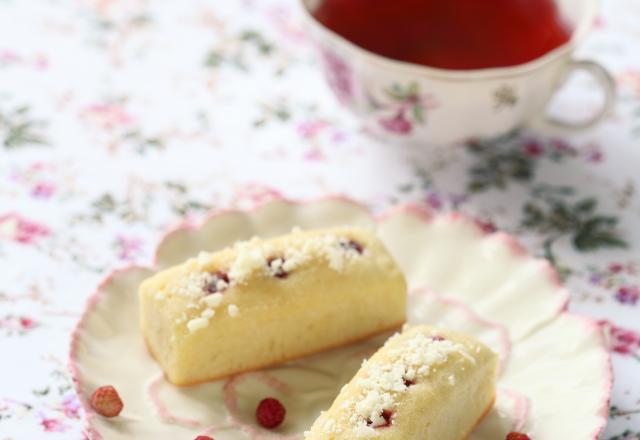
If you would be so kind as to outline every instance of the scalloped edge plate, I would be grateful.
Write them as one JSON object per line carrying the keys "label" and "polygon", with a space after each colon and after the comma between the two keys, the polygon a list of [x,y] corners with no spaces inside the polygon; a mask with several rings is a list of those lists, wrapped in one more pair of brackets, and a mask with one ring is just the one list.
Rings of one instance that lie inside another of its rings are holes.
{"label": "scalloped edge plate", "polygon": [[[374,217],[367,208],[347,198],[331,197],[314,201],[296,202],[283,199],[272,200],[247,211],[218,211],[199,224],[186,221],[166,234],[156,250],[153,267],[133,266],[111,272],[92,294],[71,338],[70,368],[78,395],[86,413],[86,433],[91,439],[186,438],[207,432],[215,434],[216,440],[248,438],[259,439],[295,439],[311,423],[320,409],[329,405],[341,385],[348,380],[363,358],[384,340],[379,338],[264,371],[190,388],[175,388],[164,381],[159,368],[146,352],[137,325],[137,284],[152,272],[180,262],[204,249],[215,250],[252,236],[274,236],[288,232],[295,225],[306,229],[349,224],[374,226],[406,275],[411,290],[408,321],[440,325],[468,332],[485,341],[501,355],[501,373],[496,407],[471,437],[475,440],[498,440],[511,430],[527,432],[534,440],[596,440],[606,424],[612,382],[611,361],[596,320],[567,313],[568,293],[547,261],[531,258],[516,240],[503,232],[486,233],[471,219],[459,214],[433,215],[420,206],[404,205]],[[278,395],[294,409],[278,432],[268,432],[254,425],[252,418],[253,400],[268,392]],[[126,404],[123,413],[113,420],[96,416],[88,404],[88,397],[97,385],[114,384]]]}

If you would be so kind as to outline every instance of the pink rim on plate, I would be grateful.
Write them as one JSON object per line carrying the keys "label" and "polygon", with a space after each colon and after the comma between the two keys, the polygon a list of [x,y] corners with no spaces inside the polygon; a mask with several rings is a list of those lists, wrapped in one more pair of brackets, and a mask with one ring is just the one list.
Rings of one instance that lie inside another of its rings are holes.
{"label": "pink rim on plate", "polygon": [[[235,389],[243,383],[261,382],[257,376],[177,390],[163,381],[158,368],[145,351],[136,327],[125,315],[135,316],[136,283],[154,270],[174,264],[204,248],[213,250],[254,235],[275,235],[287,232],[293,225],[308,228],[354,223],[374,226],[402,267],[412,291],[408,321],[435,323],[476,334],[501,354],[502,370],[496,408],[471,439],[486,440],[513,429],[526,431],[536,440],[565,439],[596,440],[606,425],[612,382],[611,362],[600,327],[595,320],[570,314],[567,310],[569,295],[550,263],[530,257],[516,239],[501,232],[487,232],[474,220],[458,213],[435,215],[419,205],[402,205],[375,217],[364,205],[343,197],[332,197],[302,202],[276,198],[246,211],[222,210],[197,223],[186,220],[162,236],[151,267],[131,266],[116,270],[107,275],[87,301],[86,308],[72,334],[69,366],[77,393],[86,414],[86,433],[90,439],[121,439],[164,434],[185,437],[208,433],[220,438],[293,439],[313,420],[314,414],[280,432],[271,433],[256,427],[248,415],[244,418]],[[107,381],[120,390],[126,407],[117,419],[103,419],[90,408],[88,401],[91,390]],[[331,365],[333,353],[295,362],[291,366],[273,369],[275,384],[292,374],[311,374]],[[322,405],[329,404],[335,392],[317,389],[308,395],[322,395]],[[202,395],[217,396],[212,410],[202,404]],[[354,347],[350,356],[376,349],[370,343],[367,349]],[[350,376],[325,379],[336,387]],[[302,404],[316,412],[318,402]],[[250,395],[253,390],[247,384],[241,392]],[[211,420],[206,411],[216,414]],[[127,374],[139,374],[136,380]]]}

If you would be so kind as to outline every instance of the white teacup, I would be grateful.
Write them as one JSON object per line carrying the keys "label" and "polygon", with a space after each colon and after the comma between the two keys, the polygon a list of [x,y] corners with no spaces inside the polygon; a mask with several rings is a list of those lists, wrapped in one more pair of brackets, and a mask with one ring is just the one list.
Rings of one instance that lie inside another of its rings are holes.
{"label": "white teacup", "polygon": [[[325,27],[313,17],[312,12],[320,0],[301,0],[310,34],[318,47],[326,77],[338,100],[362,118],[370,130],[377,134],[405,141],[444,144],[472,138],[499,135],[525,125],[568,131],[590,127],[607,115],[614,103],[615,87],[612,78],[602,66],[594,62],[572,58],[573,51],[589,30],[595,20],[598,4],[597,0],[557,0],[560,11],[574,30],[569,42],[534,60],[517,66],[471,70],[450,70],[427,67],[386,58],[359,47]],[[602,108],[588,120],[572,123],[548,117],[545,111],[549,100],[571,74],[577,70],[582,70],[592,75],[604,91],[605,99]]]}

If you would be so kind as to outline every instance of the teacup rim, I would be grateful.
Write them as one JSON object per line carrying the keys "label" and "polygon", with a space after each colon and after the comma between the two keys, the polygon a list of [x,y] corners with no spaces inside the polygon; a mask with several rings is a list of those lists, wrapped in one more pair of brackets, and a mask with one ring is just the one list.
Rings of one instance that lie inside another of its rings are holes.
{"label": "teacup rim", "polygon": [[452,80],[470,80],[500,78],[523,75],[541,68],[573,51],[584,38],[595,22],[600,0],[590,0],[587,11],[574,30],[570,39],[564,44],[533,60],[518,65],[477,69],[455,70],[426,66],[398,60],[377,54],[359,46],[320,23],[313,15],[307,5],[308,0],[297,0],[307,21],[318,30],[349,49],[368,59],[375,64],[381,64],[385,67],[402,71],[407,74],[424,75]]}

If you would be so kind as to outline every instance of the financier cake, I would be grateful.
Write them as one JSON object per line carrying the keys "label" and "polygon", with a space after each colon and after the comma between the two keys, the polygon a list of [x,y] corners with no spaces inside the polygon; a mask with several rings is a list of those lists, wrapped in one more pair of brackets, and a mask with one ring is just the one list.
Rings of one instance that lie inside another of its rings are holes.
{"label": "financier cake", "polygon": [[496,354],[479,342],[467,336],[426,326],[415,326],[391,337],[380,350],[364,363],[352,380],[344,387],[328,411],[322,413],[305,436],[305,440],[352,440],[373,438],[379,440],[465,440],[474,427],[490,410],[494,402],[497,361]]}
{"label": "financier cake", "polygon": [[255,238],[214,253],[204,252],[180,265],[164,270],[144,281],[139,288],[141,330],[150,351],[160,365],[169,381],[178,385],[187,385],[221,378],[244,371],[260,368],[353,342],[382,332],[398,328],[404,323],[407,296],[405,280],[397,265],[372,230],[345,227],[325,230],[304,231],[296,230],[285,236],[264,240]]}

